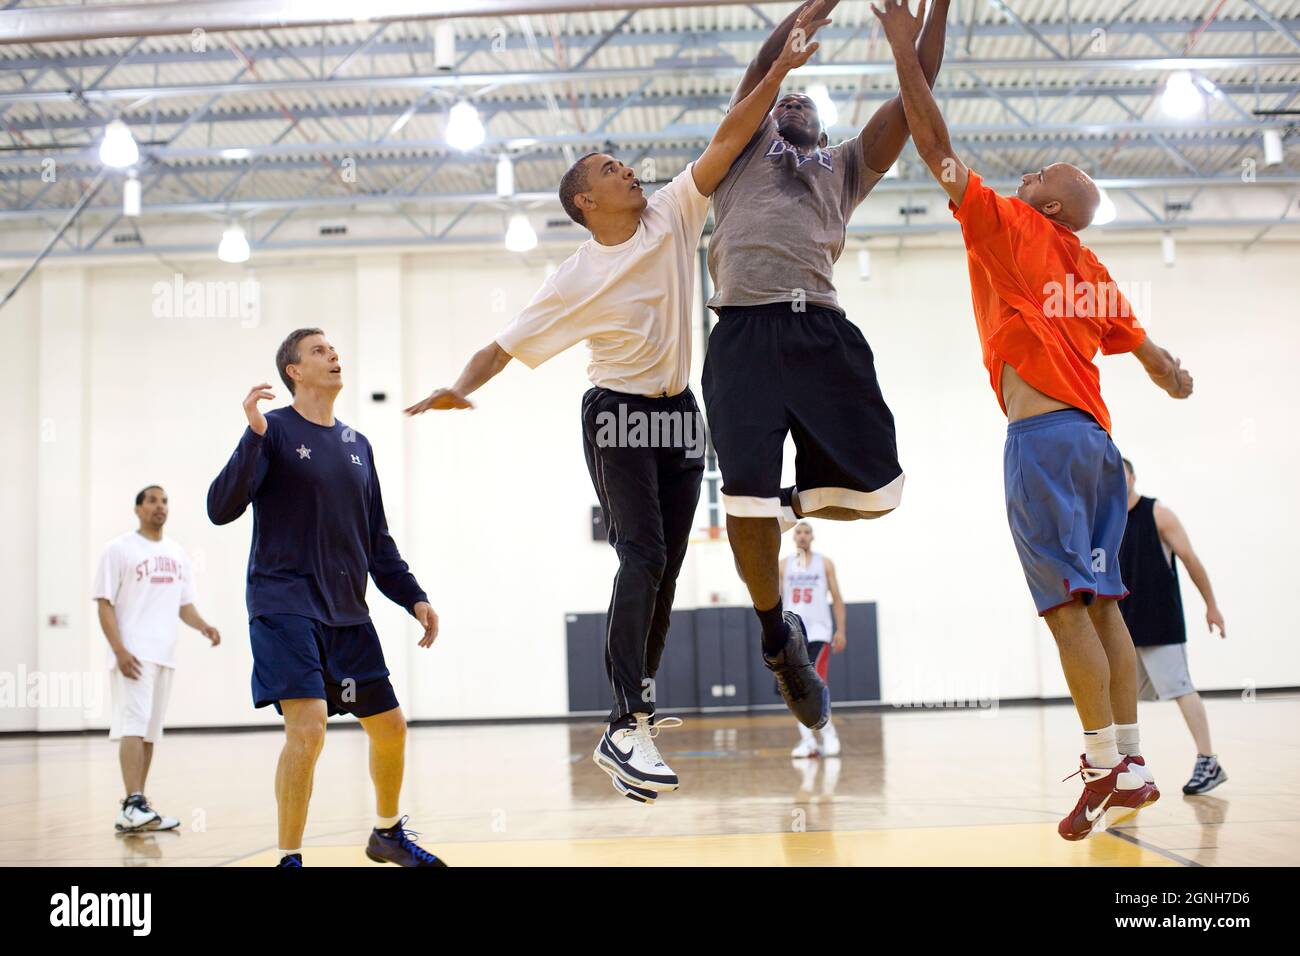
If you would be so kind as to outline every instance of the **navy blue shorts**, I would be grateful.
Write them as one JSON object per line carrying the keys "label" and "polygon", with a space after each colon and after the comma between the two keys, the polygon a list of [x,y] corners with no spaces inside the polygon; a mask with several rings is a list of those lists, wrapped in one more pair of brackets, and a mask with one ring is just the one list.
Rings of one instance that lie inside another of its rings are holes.
{"label": "navy blue shorts", "polygon": [[1007,512],[1011,531],[1033,600],[1040,614],[1071,603],[1078,594],[1086,604],[1096,597],[1121,599],[1129,593],[1122,582],[1118,557],[1127,518],[1127,485],[1121,455],[1108,434],[1090,415],[1068,408],[1010,423],[1004,451],[1004,475]]}
{"label": "navy blue shorts", "polygon": [[371,622],[345,627],[331,627],[308,617],[288,613],[258,616],[250,624],[253,669],[251,683],[254,706],[258,708],[273,704],[281,714],[280,700],[311,698],[326,700],[328,714],[349,713],[357,717],[370,717],[398,707],[376,630]]}

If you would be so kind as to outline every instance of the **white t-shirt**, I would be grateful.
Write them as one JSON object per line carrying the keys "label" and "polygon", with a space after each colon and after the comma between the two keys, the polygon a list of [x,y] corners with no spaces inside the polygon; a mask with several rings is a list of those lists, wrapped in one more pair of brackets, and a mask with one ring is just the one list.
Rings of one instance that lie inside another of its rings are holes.
{"label": "white t-shirt", "polygon": [[[134,530],[112,540],[102,553],[95,580],[94,599],[106,599],[113,605],[120,635],[127,649],[141,661],[174,668],[179,611],[182,606],[194,603],[196,598],[192,567],[183,547],[166,537],[155,543]],[[110,666],[116,663],[110,652]]]}
{"label": "white t-shirt", "polygon": [[650,197],[634,235],[616,246],[601,245],[593,238],[583,243],[543,285],[530,303],[497,338],[497,345],[532,369],[585,338],[592,352],[587,374],[593,384],[621,392],[648,396],[675,395],[688,388],[691,358],[695,257],[710,204],[694,184],[692,165]]}

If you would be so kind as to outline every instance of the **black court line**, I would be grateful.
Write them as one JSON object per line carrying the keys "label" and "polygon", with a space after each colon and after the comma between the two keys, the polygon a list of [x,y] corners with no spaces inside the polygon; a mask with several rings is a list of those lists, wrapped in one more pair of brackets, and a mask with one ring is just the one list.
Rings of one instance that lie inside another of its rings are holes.
{"label": "black court line", "polygon": [[1173,852],[1154,845],[1122,831],[1108,828],[1104,832],[1173,861],[1183,866],[1192,867],[1204,867],[1204,864],[1192,860]]}

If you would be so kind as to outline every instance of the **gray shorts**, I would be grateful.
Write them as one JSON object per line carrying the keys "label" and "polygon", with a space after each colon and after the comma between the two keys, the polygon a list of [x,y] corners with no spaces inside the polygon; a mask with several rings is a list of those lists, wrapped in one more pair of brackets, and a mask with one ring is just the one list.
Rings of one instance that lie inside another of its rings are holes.
{"label": "gray shorts", "polygon": [[1169,700],[1196,692],[1189,674],[1186,643],[1173,644],[1136,647],[1137,665],[1138,699],[1146,701]]}

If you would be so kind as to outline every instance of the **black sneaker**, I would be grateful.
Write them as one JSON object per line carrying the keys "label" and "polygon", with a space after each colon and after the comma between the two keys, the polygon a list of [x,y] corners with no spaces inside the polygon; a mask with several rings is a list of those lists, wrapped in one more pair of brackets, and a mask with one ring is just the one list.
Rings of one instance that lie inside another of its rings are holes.
{"label": "black sneaker", "polygon": [[1215,756],[1198,755],[1197,761],[1189,781],[1182,788],[1184,795],[1198,795],[1206,793],[1229,780]]}
{"label": "black sneaker", "polygon": [[303,866],[301,854],[290,854],[283,857],[277,865],[277,868],[302,868]]}
{"label": "black sneaker", "polygon": [[782,617],[790,629],[785,647],[774,657],[763,651],[763,660],[766,667],[774,673],[780,693],[792,714],[804,725],[814,730],[823,727],[831,717],[830,690],[821,679],[808,658],[806,633],[801,617],[787,609]]}
{"label": "black sneaker", "polygon": [[393,827],[386,830],[373,829],[365,852],[367,857],[376,862],[389,862],[408,867],[446,867],[446,863],[414,842],[419,833],[405,829],[405,825],[409,817],[403,816]]}

